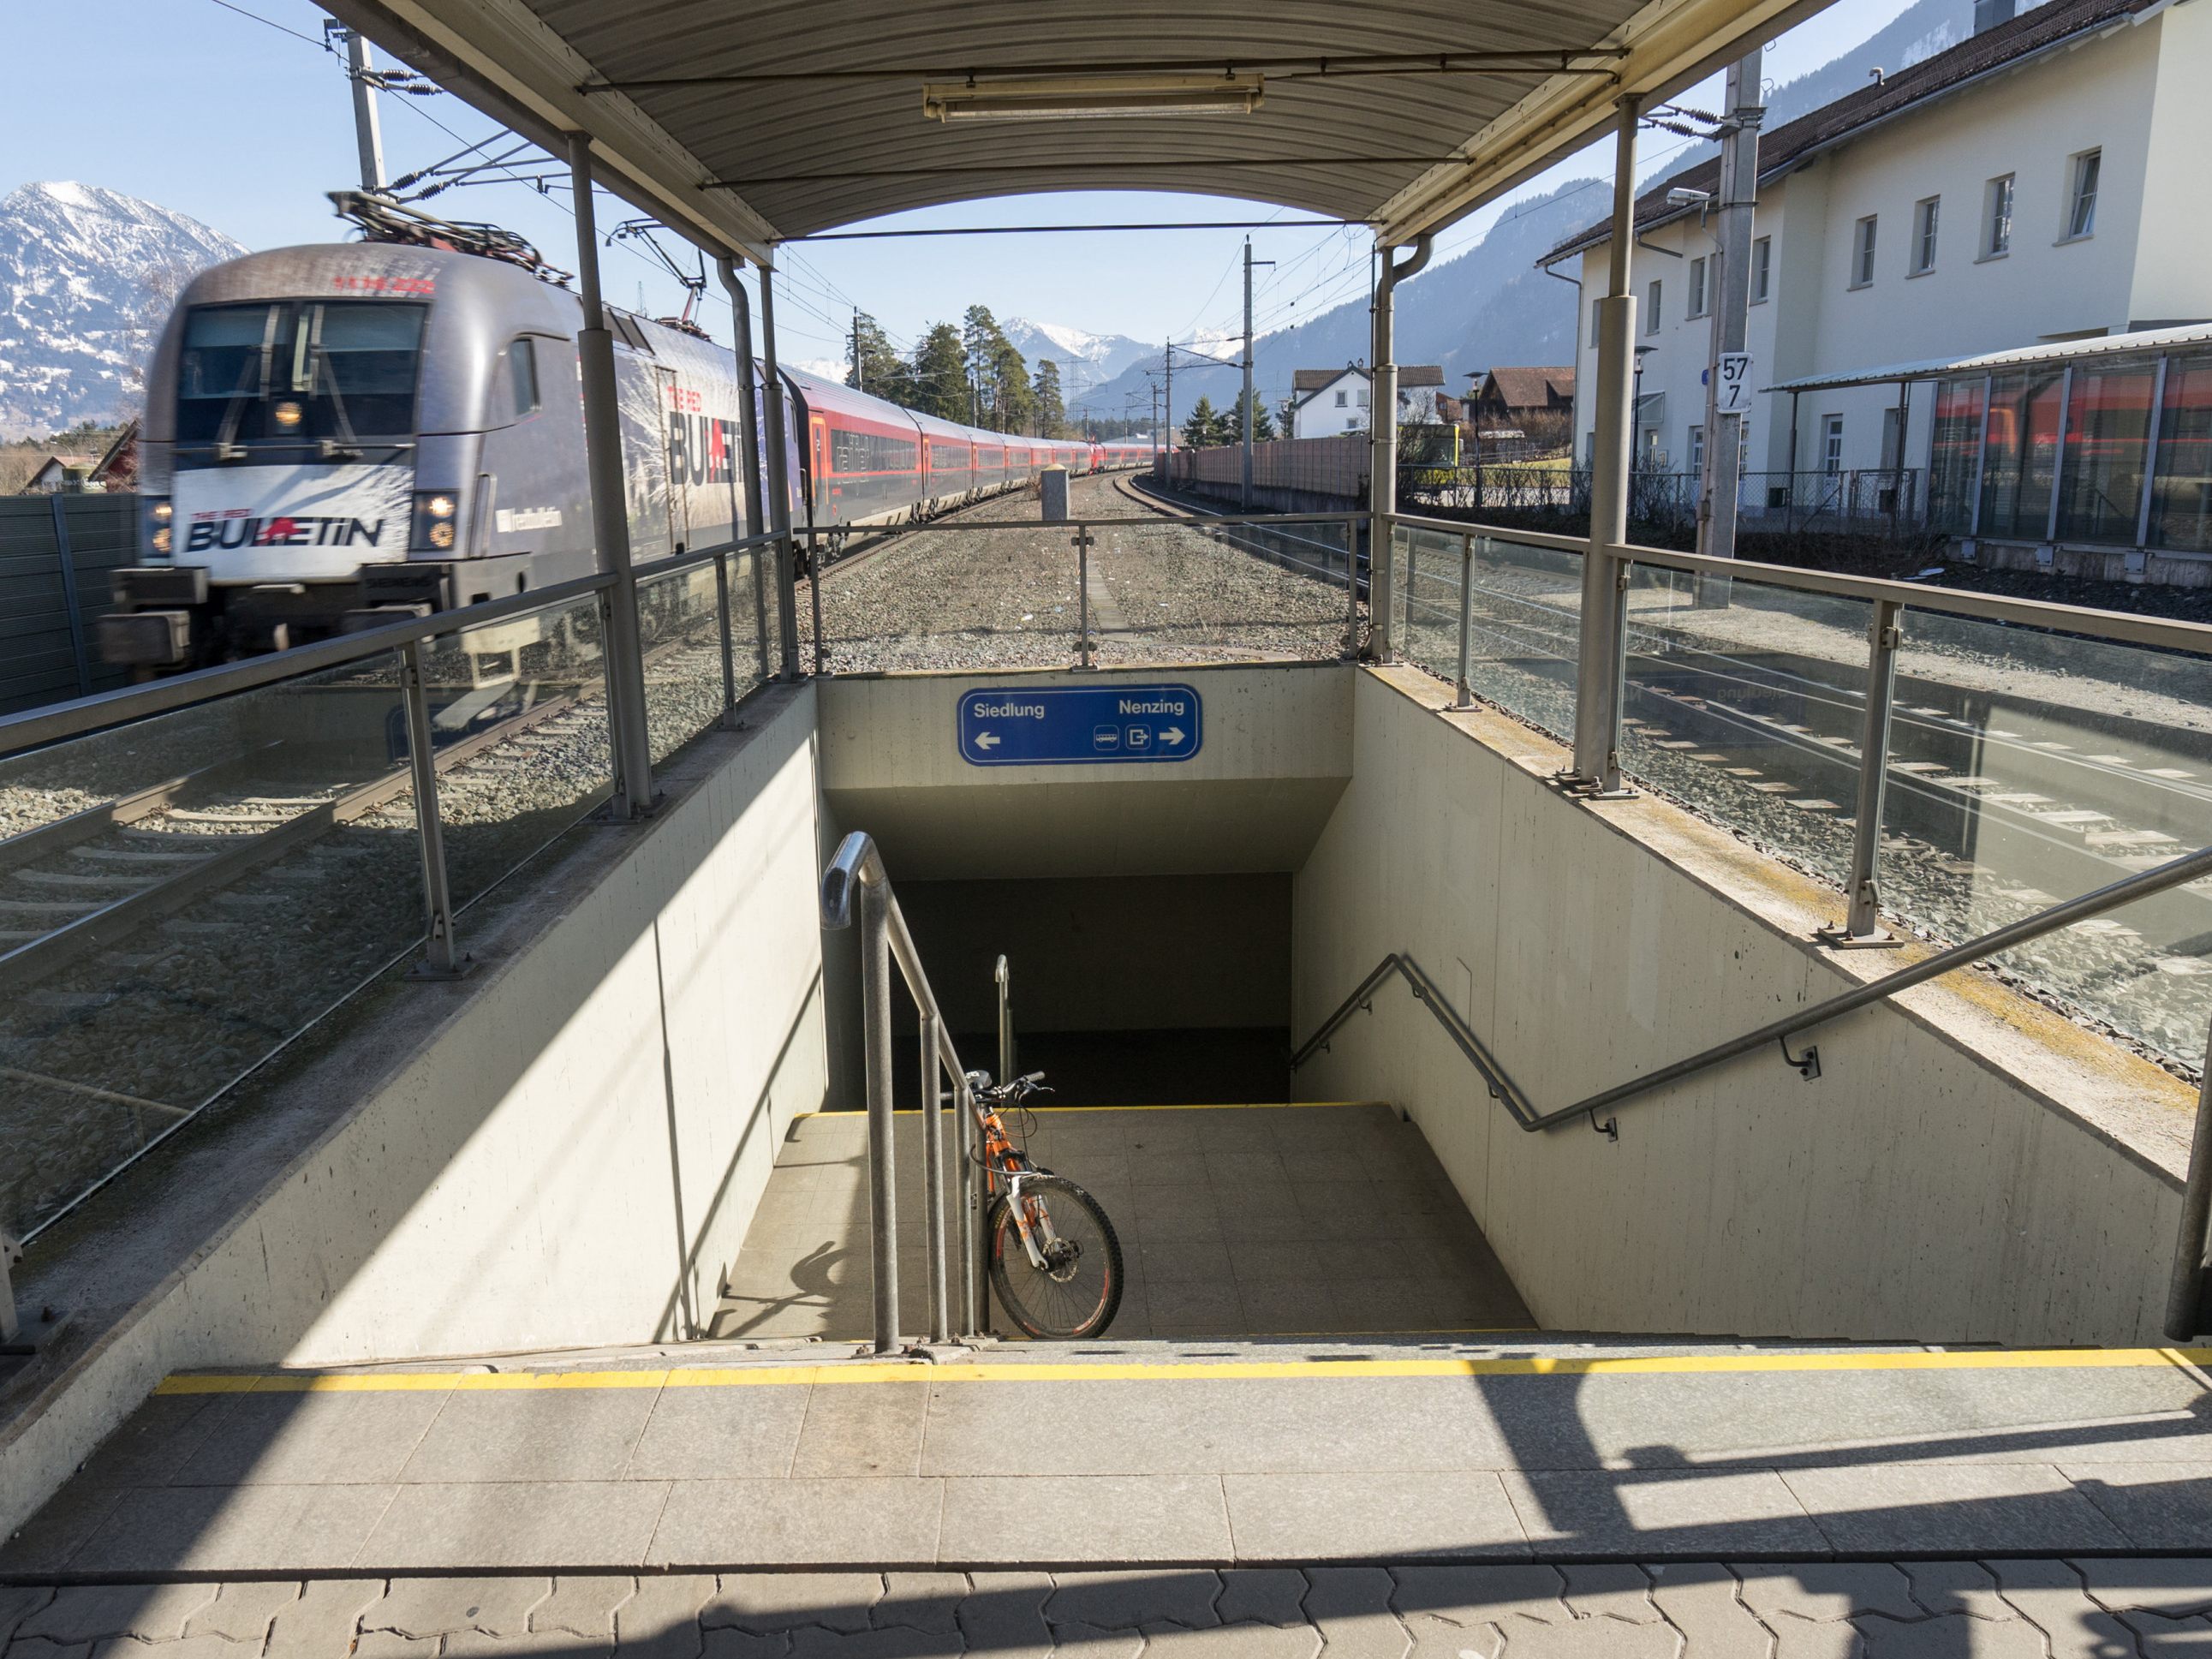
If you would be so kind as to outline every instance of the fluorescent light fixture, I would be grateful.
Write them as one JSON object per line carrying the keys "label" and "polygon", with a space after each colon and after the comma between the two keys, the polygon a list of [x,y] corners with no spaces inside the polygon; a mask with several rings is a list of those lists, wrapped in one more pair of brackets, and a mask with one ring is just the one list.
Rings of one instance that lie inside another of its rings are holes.
{"label": "fluorescent light fixture", "polygon": [[1263,102],[1263,77],[1259,74],[1008,77],[926,84],[923,89],[925,118],[943,122],[975,119],[1085,119],[1164,114],[1189,115],[1248,113]]}

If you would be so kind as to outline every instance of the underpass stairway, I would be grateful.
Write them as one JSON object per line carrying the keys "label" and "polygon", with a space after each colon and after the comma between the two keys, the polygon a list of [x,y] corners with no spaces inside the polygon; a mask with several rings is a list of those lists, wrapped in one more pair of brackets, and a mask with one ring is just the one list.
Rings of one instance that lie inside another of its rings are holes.
{"label": "underpass stairway", "polygon": [[[1108,1337],[1224,1337],[1526,1331],[1534,1326],[1528,1310],[1419,1131],[1382,1103],[1316,1103],[1225,1106],[1036,1109],[1027,1148],[1034,1160],[1087,1188],[1107,1211],[1123,1248],[1127,1290]],[[709,1334],[734,1339],[812,1337],[862,1340],[872,1328],[866,1115],[833,1111],[796,1120],[726,1285]],[[902,1330],[927,1329],[920,1118],[896,1115]],[[994,1329],[1014,1328],[994,1308]]]}

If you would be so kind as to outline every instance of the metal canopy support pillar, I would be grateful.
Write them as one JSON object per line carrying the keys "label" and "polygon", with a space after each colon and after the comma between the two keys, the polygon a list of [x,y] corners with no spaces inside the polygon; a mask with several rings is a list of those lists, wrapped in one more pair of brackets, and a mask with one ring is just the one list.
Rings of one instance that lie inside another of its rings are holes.
{"label": "metal canopy support pillar", "polygon": [[1634,242],[1635,167],[1638,100],[1632,95],[1620,99],[1607,295],[1597,302],[1599,319],[1595,439],[1591,488],[1591,529],[1583,573],[1571,783],[1607,796],[1621,792],[1617,745],[1625,639],[1620,562],[1614,550],[1626,542],[1633,396],[1635,300],[1632,292],[1631,254]]}
{"label": "metal canopy support pillar", "polygon": [[1397,457],[1397,368],[1395,359],[1395,288],[1425,268],[1433,250],[1432,234],[1425,232],[1416,237],[1411,256],[1402,264],[1396,263],[1390,246],[1382,246],[1375,300],[1370,424],[1370,654],[1378,664],[1394,661],[1395,644],[1391,621],[1395,577],[1394,526]]}
{"label": "metal canopy support pillar", "polygon": [[1881,927],[1878,862],[1898,652],[1901,641],[1903,606],[1897,600],[1878,599],[1872,604],[1869,626],[1869,653],[1860,748],[1853,848],[1846,886],[1849,914],[1843,927],[1820,930],[1817,937],[1832,947],[1840,949],[1897,946],[1902,941]]}
{"label": "metal canopy support pillar", "polygon": [[789,681],[800,678],[799,632],[795,607],[795,547],[793,542],[786,412],[778,358],[771,268],[763,264],[758,268],[762,307],[762,323],[768,451],[766,473],[769,526],[775,537],[782,678]]}
{"label": "metal canopy support pillar", "polygon": [[861,969],[866,1050],[864,1059],[868,1144],[874,1351],[882,1354],[896,1351],[899,1346],[892,1059],[890,1048],[890,953],[889,936],[890,896],[882,880],[861,883]]}
{"label": "metal canopy support pillar", "polygon": [[617,780],[611,813],[617,819],[636,817],[649,810],[653,797],[636,591],[632,569],[615,362],[600,288],[588,134],[569,134],[569,158],[583,321],[577,337],[586,434],[587,470],[599,567],[616,578],[606,596],[607,637],[605,644],[611,742]]}

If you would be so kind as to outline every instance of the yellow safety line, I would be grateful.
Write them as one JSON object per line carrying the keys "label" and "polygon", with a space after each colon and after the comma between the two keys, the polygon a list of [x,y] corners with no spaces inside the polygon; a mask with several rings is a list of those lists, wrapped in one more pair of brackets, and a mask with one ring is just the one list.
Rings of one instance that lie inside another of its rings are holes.
{"label": "yellow safety line", "polygon": [[1371,1359],[1133,1363],[954,1363],[875,1362],[735,1368],[683,1367],[633,1370],[222,1375],[174,1375],[157,1385],[155,1395],[438,1390],[499,1391],[563,1389],[704,1388],[914,1382],[1123,1382],[1754,1374],[1830,1372],[2021,1370],[2048,1369],[2149,1369],[2212,1364],[2212,1347],[1867,1352],[1777,1352],[1598,1358],[1547,1356],[1486,1358]]}
{"label": "yellow safety line", "polygon": [[[1029,1106],[1023,1109],[1034,1113],[1055,1112],[1093,1114],[1128,1111],[1188,1111],[1224,1109],[1274,1109],[1374,1106],[1389,1106],[1390,1103],[1376,1100],[1324,1101],[1126,1104],[1096,1106]],[[866,1115],[861,1109],[805,1111],[793,1114],[793,1119],[827,1116],[857,1119]],[[895,1108],[895,1115],[919,1115],[919,1108]]]}

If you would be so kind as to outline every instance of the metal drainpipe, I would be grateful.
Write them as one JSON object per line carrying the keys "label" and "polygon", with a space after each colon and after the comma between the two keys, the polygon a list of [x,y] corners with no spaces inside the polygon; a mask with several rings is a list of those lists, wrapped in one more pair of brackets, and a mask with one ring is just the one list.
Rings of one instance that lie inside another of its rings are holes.
{"label": "metal drainpipe", "polygon": [[[752,380],[755,366],[750,297],[743,288],[735,258],[726,255],[717,258],[718,273],[731,301],[733,325],[733,341],[741,389],[739,402],[739,441],[743,452],[742,464],[744,529],[733,540],[761,535],[764,530],[763,487],[761,474],[762,456],[758,429],[760,416]],[[769,672],[762,550],[756,547],[748,555],[752,568],[758,665],[764,678]]]}
{"label": "metal drainpipe", "polygon": [[1624,645],[1623,599],[1618,583],[1619,565],[1611,550],[1626,541],[1633,408],[1635,301],[1632,290],[1632,250],[1634,243],[1635,164],[1638,100],[1632,95],[1620,99],[1607,295],[1597,302],[1600,319],[1589,542],[1583,571],[1571,782],[1603,795],[1621,792],[1617,748]]}
{"label": "metal drainpipe", "polygon": [[1370,616],[1371,655],[1380,664],[1395,659],[1391,619],[1395,574],[1392,536],[1397,447],[1397,373],[1395,360],[1395,289],[1397,283],[1417,274],[1427,265],[1433,250],[1433,234],[1424,231],[1415,237],[1412,256],[1403,264],[1395,263],[1389,246],[1380,248],[1381,265],[1376,288],[1371,361],[1370,428]]}
{"label": "metal drainpipe", "polygon": [[784,387],[778,362],[772,268],[763,264],[758,267],[762,303],[763,358],[766,384],[768,513],[771,529],[776,538],[777,584],[782,678],[787,681],[801,678],[795,587],[795,579]]}
{"label": "metal drainpipe", "polygon": [[585,422],[587,470],[599,566],[616,578],[607,594],[605,661],[617,786],[611,812],[619,820],[647,811],[653,799],[636,590],[632,571],[616,368],[599,281],[589,135],[579,132],[568,136],[583,323],[577,337]]}

